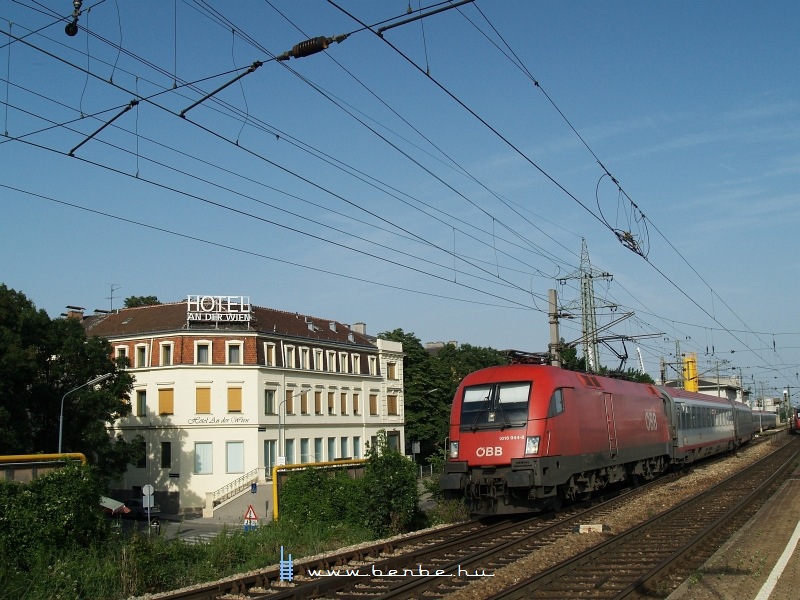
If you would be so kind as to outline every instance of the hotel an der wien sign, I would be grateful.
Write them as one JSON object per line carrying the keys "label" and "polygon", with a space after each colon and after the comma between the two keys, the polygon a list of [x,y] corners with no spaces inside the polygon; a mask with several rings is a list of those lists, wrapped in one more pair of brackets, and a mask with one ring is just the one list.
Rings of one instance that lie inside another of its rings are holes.
{"label": "hotel an der wien sign", "polygon": [[250,322],[251,318],[250,296],[222,296],[200,295],[187,295],[187,322],[212,322],[216,323],[229,322]]}

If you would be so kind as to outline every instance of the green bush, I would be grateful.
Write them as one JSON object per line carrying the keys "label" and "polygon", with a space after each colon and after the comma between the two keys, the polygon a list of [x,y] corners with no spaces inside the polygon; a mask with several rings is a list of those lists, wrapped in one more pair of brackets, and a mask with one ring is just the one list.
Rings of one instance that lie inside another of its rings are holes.
{"label": "green bush", "polygon": [[366,526],[376,535],[380,536],[408,531],[419,511],[419,495],[416,476],[416,466],[399,452],[389,449],[385,433],[382,429],[377,436],[377,443],[369,449],[365,472],[362,482]]}
{"label": "green bush", "polygon": [[52,556],[67,550],[85,549],[92,543],[105,538],[108,533],[108,525],[98,507],[100,494],[97,483],[91,472],[91,468],[74,464],[44,475],[27,484],[0,481],[0,561],[15,570],[27,570],[37,563],[53,563]]}

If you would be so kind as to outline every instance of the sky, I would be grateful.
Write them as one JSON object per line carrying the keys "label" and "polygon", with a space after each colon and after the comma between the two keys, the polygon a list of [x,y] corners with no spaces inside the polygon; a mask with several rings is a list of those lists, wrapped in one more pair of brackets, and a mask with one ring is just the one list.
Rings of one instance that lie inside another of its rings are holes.
{"label": "sky", "polygon": [[[800,212],[800,4],[796,2],[543,2],[527,0],[422,3],[417,0],[242,0],[238,2],[163,0],[82,2],[74,37],[64,31],[73,18],[72,1],[0,0],[0,280],[55,318],[69,305],[102,310],[118,309],[129,296],[155,295],[163,302],[183,301],[190,294],[250,296],[252,304],[350,323],[364,322],[370,335],[399,328],[426,343],[440,341],[533,352],[548,350],[548,290],[558,292],[560,336],[569,343],[581,340],[581,282],[591,283],[602,365],[640,368],[657,379],[663,362],[671,379],[678,355],[696,352],[701,377],[740,377],[756,396],[789,393],[800,403],[799,243]],[[304,56],[297,43],[323,36],[327,48]]]}

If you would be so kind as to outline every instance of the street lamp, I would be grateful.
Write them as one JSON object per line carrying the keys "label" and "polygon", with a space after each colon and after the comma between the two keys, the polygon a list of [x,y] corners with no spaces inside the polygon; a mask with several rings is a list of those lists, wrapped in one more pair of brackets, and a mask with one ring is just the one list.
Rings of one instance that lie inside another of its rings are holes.
{"label": "street lamp", "polygon": [[111,377],[114,373],[112,372],[101,375],[94,378],[81,385],[74,388],[66,392],[62,397],[61,402],[59,422],[59,430],[58,453],[60,454],[62,451],[63,418],[64,406],[64,402],[67,395],[80,389],[87,386],[99,383]]}

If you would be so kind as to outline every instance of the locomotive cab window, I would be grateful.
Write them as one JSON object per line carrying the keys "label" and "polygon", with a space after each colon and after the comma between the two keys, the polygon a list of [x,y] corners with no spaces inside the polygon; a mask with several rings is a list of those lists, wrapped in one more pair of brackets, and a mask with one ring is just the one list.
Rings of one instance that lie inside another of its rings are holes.
{"label": "locomotive cab window", "polygon": [[508,382],[467,387],[464,391],[461,412],[461,423],[462,429],[488,429],[524,426],[527,422],[528,404],[532,382]]}
{"label": "locomotive cab window", "polygon": [[547,417],[549,418],[553,417],[563,412],[564,410],[563,394],[562,389],[559,388],[554,391],[551,397]]}

